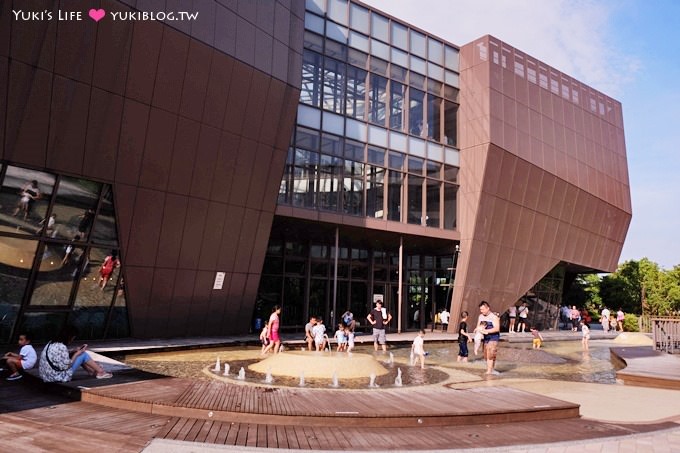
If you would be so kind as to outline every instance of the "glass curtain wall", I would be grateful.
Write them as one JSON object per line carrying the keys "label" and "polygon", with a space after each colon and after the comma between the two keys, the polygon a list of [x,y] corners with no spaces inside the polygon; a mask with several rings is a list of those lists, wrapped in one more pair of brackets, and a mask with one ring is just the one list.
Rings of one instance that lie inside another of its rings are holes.
{"label": "glass curtain wall", "polygon": [[79,328],[81,339],[92,339],[125,336],[129,334],[124,288],[112,190],[108,184],[9,165],[1,165],[0,173],[0,343],[7,343],[22,330],[29,330],[38,342],[53,338],[67,322]]}

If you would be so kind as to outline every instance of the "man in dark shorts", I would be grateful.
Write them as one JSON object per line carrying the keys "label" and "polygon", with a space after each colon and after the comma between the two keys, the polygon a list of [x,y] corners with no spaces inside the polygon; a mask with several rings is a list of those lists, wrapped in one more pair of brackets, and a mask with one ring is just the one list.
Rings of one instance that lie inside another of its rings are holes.
{"label": "man in dark shorts", "polygon": [[468,362],[468,349],[467,344],[470,340],[469,335],[467,332],[467,320],[469,315],[467,311],[463,311],[461,314],[461,320],[459,325],[458,332],[459,353],[457,357],[457,362]]}
{"label": "man in dark shorts", "polygon": [[478,320],[478,324],[485,321],[486,329],[481,330],[484,335],[484,357],[487,362],[487,370],[485,374],[490,375],[498,375],[500,373],[494,369],[497,355],[498,343],[500,339],[500,320],[498,316],[490,310],[489,302],[482,300],[479,305],[480,313]]}
{"label": "man in dark shorts", "polygon": [[373,327],[373,331],[374,347],[375,351],[378,351],[378,344],[382,345],[383,352],[386,352],[386,339],[385,328],[392,318],[391,314],[387,313],[382,307],[382,300],[376,300],[376,306],[367,316],[367,320]]}

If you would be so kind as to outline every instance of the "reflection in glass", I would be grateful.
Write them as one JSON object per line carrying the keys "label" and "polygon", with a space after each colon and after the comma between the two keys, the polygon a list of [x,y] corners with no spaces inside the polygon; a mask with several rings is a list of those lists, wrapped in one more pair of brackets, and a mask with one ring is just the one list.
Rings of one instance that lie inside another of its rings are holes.
{"label": "reflection in glass", "polygon": [[422,194],[423,178],[409,175],[408,186],[408,217],[407,221],[411,224],[422,224]]}
{"label": "reflection in glass", "polygon": [[31,333],[33,338],[32,343],[43,343],[48,341],[57,339],[65,324],[68,313],[64,312],[52,312],[48,313],[42,312],[27,312],[23,314],[18,331],[26,331]]}
{"label": "reflection in glass", "polygon": [[0,342],[5,342],[9,340],[9,336],[13,326],[24,295],[30,270],[37,245],[36,241],[0,236]]}
{"label": "reflection in glass", "polygon": [[86,241],[92,226],[101,187],[100,183],[86,180],[67,177],[61,177],[52,213],[57,219],[51,235],[48,230],[46,236],[71,239],[77,236],[82,240]]}
{"label": "reflection in glass", "polygon": [[376,74],[370,74],[369,99],[369,121],[378,125],[385,126],[386,111],[387,79]]}
{"label": "reflection in glass", "polygon": [[92,236],[92,240],[98,243],[108,245],[114,247],[118,247],[117,231],[116,227],[115,214],[113,203],[113,192],[111,186],[105,184],[103,192],[100,209],[97,216]]}
{"label": "reflection in glass", "polygon": [[319,194],[318,192],[319,207],[324,210],[337,211],[338,207],[338,200],[341,183],[343,159],[322,154],[319,169]]}
{"label": "reflection in glass", "polygon": [[320,92],[321,86],[321,66],[322,56],[314,52],[305,49],[303,52],[302,77],[302,81],[300,99],[302,103],[308,104],[316,107],[320,107],[321,101],[321,96]]}
{"label": "reflection in glass", "polygon": [[438,227],[440,226],[440,183],[437,181],[428,179],[426,189],[426,210],[427,226]]}
{"label": "reflection in glass", "polygon": [[384,185],[385,169],[377,166],[367,166],[367,173],[366,210],[367,208],[366,216],[376,218],[384,218]]}
{"label": "reflection in glass", "polygon": [[343,113],[343,96],[345,80],[345,64],[333,59],[326,57],[325,61],[323,77],[323,108],[341,114]]}
{"label": "reflection in glass", "polygon": [[46,216],[56,177],[47,173],[12,166],[8,166],[0,191],[0,233],[7,232],[30,234],[41,234],[43,226],[47,221]]}
{"label": "reflection in glass", "polygon": [[352,281],[351,286],[350,307],[350,311],[352,311],[356,319],[360,319],[368,314],[369,310],[367,288],[367,284],[363,282]]}
{"label": "reflection in glass", "polygon": [[404,107],[405,95],[405,86],[402,84],[391,80],[390,105],[390,128],[396,130],[403,131],[405,122],[404,119],[405,111]]}
{"label": "reflection in glass", "polygon": [[401,198],[403,179],[403,173],[396,171],[390,171],[388,179],[388,220],[399,221],[401,220]]}
{"label": "reflection in glass", "polygon": [[444,229],[456,229],[456,209],[457,203],[456,199],[458,186],[453,185],[449,184],[445,184],[444,191]]}
{"label": "reflection in glass", "polygon": [[[322,319],[326,319],[328,306],[327,301],[328,282],[326,280],[318,279],[312,279],[310,283],[309,302],[309,306],[308,310],[309,316],[320,316]],[[331,330],[332,326],[327,329]]]}
{"label": "reflection in glass", "polygon": [[409,108],[409,127],[410,133],[417,136],[421,136],[424,132],[423,115],[424,92],[411,88],[410,87]]}
{"label": "reflection in glass", "polygon": [[315,185],[318,160],[319,156],[318,153],[297,149],[296,148],[295,153],[293,189],[292,202],[293,206],[308,207],[313,207],[315,204]]}
{"label": "reflection in glass", "polygon": [[352,66],[348,66],[347,75],[346,100],[346,116],[353,118],[363,120],[365,113],[365,105],[366,83],[367,72],[361,69]]}
{"label": "reflection in glass", "polygon": [[52,243],[43,243],[40,249],[41,255],[39,269],[31,298],[30,304],[36,306],[69,306],[74,279],[77,275],[81,259],[85,256],[82,249],[71,244],[67,245]]}
{"label": "reflection in glass", "polygon": [[457,146],[457,113],[458,105],[451,102],[445,101],[444,106],[444,129],[445,143],[452,146]]}
{"label": "reflection in glass", "polygon": [[304,306],[305,282],[305,278],[290,277],[286,277],[284,281],[284,293],[282,307],[281,322],[287,325],[294,325],[303,326]]}
{"label": "reflection in glass", "polygon": [[442,101],[441,98],[429,95],[427,105],[427,137],[434,140],[439,141],[440,137],[441,105]]}
{"label": "reflection in glass", "polygon": [[115,253],[108,249],[92,248],[89,253],[89,260],[87,258],[80,269],[79,280],[80,280],[75,302],[75,307],[83,307],[100,306],[109,307],[111,303],[118,284],[118,279],[120,272],[120,262]]}

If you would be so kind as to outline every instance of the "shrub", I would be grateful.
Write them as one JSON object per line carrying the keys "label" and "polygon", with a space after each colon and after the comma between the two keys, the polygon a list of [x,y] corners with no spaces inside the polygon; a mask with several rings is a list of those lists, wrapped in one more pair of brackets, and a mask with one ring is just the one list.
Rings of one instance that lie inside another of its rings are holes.
{"label": "shrub", "polygon": [[639,332],[638,318],[639,317],[635,315],[626,313],[628,314],[625,314],[624,322],[623,323],[624,331],[629,332]]}

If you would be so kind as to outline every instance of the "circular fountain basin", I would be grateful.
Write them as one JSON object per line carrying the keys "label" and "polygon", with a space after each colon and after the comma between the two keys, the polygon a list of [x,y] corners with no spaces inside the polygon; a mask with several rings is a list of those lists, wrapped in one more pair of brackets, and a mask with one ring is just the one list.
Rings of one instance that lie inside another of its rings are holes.
{"label": "circular fountain basin", "polygon": [[373,374],[380,376],[388,374],[388,370],[371,355],[359,353],[346,353],[306,351],[287,351],[278,354],[274,354],[256,363],[249,365],[248,369],[263,374],[270,373],[274,376],[282,376],[296,378],[304,373],[305,378],[316,378],[331,379],[335,373],[338,379],[366,378]]}

